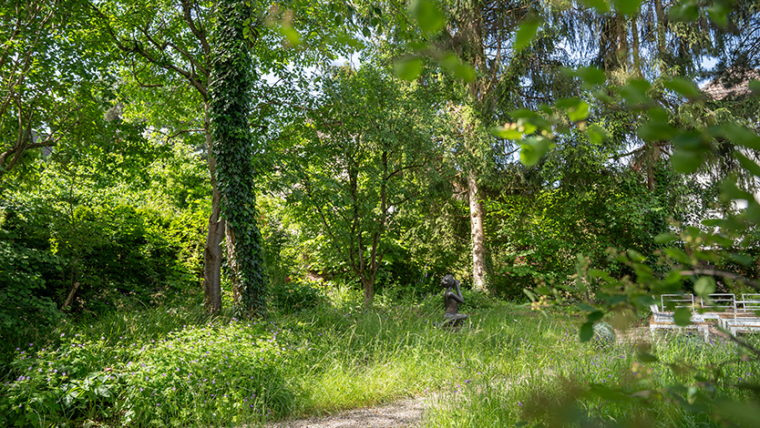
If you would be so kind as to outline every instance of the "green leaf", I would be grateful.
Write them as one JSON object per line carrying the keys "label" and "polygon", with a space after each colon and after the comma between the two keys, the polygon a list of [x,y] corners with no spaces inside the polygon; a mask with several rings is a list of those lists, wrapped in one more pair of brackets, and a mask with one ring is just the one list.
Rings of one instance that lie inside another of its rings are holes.
{"label": "green leaf", "polygon": [[677,308],[674,313],[674,321],[676,325],[681,326],[686,326],[691,325],[691,311],[687,308]]}
{"label": "green leaf", "polygon": [[521,160],[525,165],[530,166],[536,164],[539,160],[551,147],[553,143],[550,139],[539,136],[537,137],[532,137],[524,140],[521,144],[521,150],[520,154]]}
{"label": "green leaf", "polygon": [[585,120],[588,116],[590,111],[589,106],[585,101],[579,101],[577,105],[568,109],[568,115],[569,119],[573,122],[577,122]]}
{"label": "green leaf", "polygon": [[692,132],[682,133],[676,136],[673,141],[677,148],[700,152],[709,148],[709,137],[697,131],[690,131]]}
{"label": "green leaf", "polygon": [[678,22],[693,22],[699,18],[699,12],[698,7],[696,2],[692,1],[688,1],[681,4],[674,5],[669,12],[669,17],[671,21]]}
{"label": "green leaf", "polygon": [[691,264],[691,258],[683,251],[679,249],[675,248],[666,248],[662,251],[664,251],[666,255],[673,259],[682,264],[689,265]]}
{"label": "green leaf", "polygon": [[539,27],[543,21],[539,18],[533,17],[528,17],[521,23],[517,31],[514,45],[514,49],[518,51],[528,46],[537,33]]}
{"label": "green leaf", "polygon": [[650,363],[657,362],[658,358],[650,353],[646,352],[639,352],[638,354],[637,352],[637,357],[640,362],[646,363]]}
{"label": "green leaf", "polygon": [[656,244],[664,244],[678,240],[678,238],[676,235],[668,233],[663,233],[657,235],[654,240]]}
{"label": "green leaf", "polygon": [[756,80],[751,80],[748,85],[749,89],[751,90],[753,94],[757,95],[760,94],[760,81]]}
{"label": "green leaf", "polygon": [[562,68],[562,72],[566,75],[572,77],[576,77],[580,79],[589,86],[600,85],[604,83],[606,79],[604,72],[596,67],[591,66],[587,67],[580,67],[576,69],[566,68]]}
{"label": "green leaf", "polygon": [[489,130],[491,134],[499,138],[514,140],[518,140],[522,138],[522,133],[516,129],[508,129],[504,127],[493,127]]}
{"label": "green leaf", "polygon": [[592,124],[594,125],[589,126],[586,131],[587,137],[592,144],[599,145],[603,143],[608,137],[606,130],[597,124]]}
{"label": "green leaf", "polygon": [[751,257],[746,255],[733,253],[730,253],[728,256],[730,259],[744,266],[749,266],[754,262],[754,258]]}
{"label": "green leaf", "polygon": [[637,296],[635,299],[636,304],[644,308],[647,308],[652,305],[657,303],[655,299],[651,296],[645,295],[647,296]]}
{"label": "green leaf", "polygon": [[742,167],[754,175],[760,177],[760,165],[746,157],[745,155],[737,151],[733,152],[739,161]]}
{"label": "green leaf", "polygon": [[612,0],[612,2],[618,12],[622,13],[627,16],[632,16],[638,13],[641,5],[641,0]]}
{"label": "green leaf", "polygon": [[630,249],[626,251],[630,259],[634,261],[639,263],[645,260],[645,257],[641,254],[634,250]]}
{"label": "green leaf", "polygon": [[682,276],[680,272],[676,270],[672,270],[666,275],[665,279],[665,283],[669,285],[673,285],[678,283],[682,281]]}
{"label": "green leaf", "polygon": [[604,314],[602,311],[597,310],[593,312],[592,312],[587,315],[587,322],[593,323],[603,318]]}
{"label": "green leaf", "polygon": [[455,67],[454,72],[455,76],[467,82],[471,82],[475,80],[476,74],[474,68],[467,64],[460,64]]}
{"label": "green leaf", "polygon": [[740,199],[748,200],[749,201],[754,199],[753,194],[739,188],[736,183],[735,177],[727,177],[721,184],[721,195],[729,199],[735,200]]}
{"label": "green leaf", "polygon": [[280,33],[286,38],[289,45],[296,48],[300,43],[300,36],[297,30],[296,30],[291,26],[285,26],[283,25],[280,29]]}
{"label": "green leaf", "polygon": [[[527,135],[530,135],[538,129],[537,126],[532,123],[531,119],[519,118],[517,124],[517,130],[522,132]],[[537,117],[532,118],[536,119]]]}
{"label": "green leaf", "polygon": [[645,80],[639,79],[631,79],[620,91],[621,94],[629,104],[634,105],[647,104],[650,100],[646,93],[652,85]]}
{"label": "green leaf", "polygon": [[394,64],[394,71],[395,75],[401,79],[409,81],[413,81],[418,77],[422,70],[423,66],[423,62],[421,58],[409,57],[411,58],[402,59],[398,61]]}
{"label": "green leaf", "polygon": [[728,23],[727,17],[731,10],[733,5],[733,0],[716,0],[707,10],[709,16],[711,20],[721,27],[726,27]]}
{"label": "green leaf", "polygon": [[702,164],[705,159],[696,152],[689,150],[676,149],[671,157],[671,163],[675,171],[680,173],[687,174],[695,172]]}
{"label": "green leaf", "polygon": [[704,297],[715,292],[716,288],[715,282],[713,278],[707,276],[703,276],[698,279],[695,283],[694,288],[695,293],[700,296]]}
{"label": "green leaf", "polygon": [[474,80],[476,76],[475,70],[469,64],[463,64],[459,57],[453,53],[449,53],[442,58],[440,62],[444,68],[454,73],[456,77],[465,81],[469,82]]}
{"label": "green leaf", "polygon": [[696,98],[702,95],[697,86],[691,81],[681,78],[673,78],[673,79],[664,83],[665,87],[684,96],[688,98]]}
{"label": "green leaf", "polygon": [[593,337],[594,333],[593,326],[593,322],[585,322],[581,327],[579,333],[579,338],[581,342],[587,342]]}
{"label": "green leaf", "polygon": [[760,150],[760,137],[755,133],[747,128],[734,123],[722,125],[720,129],[724,136],[736,144],[752,149]]}
{"label": "green leaf", "polygon": [[588,272],[589,276],[593,278],[601,278],[610,281],[612,280],[611,276],[605,271],[597,269],[589,269]]}
{"label": "green leaf", "polygon": [[418,23],[421,29],[430,33],[436,33],[445,27],[445,16],[436,3],[429,0],[414,0],[410,5],[410,11],[412,16]]}
{"label": "green leaf", "polygon": [[670,140],[678,134],[679,130],[665,122],[653,121],[649,121],[640,127],[637,131],[639,137],[646,141],[665,141]]}
{"label": "green leaf", "polygon": [[591,66],[589,67],[581,67],[577,69],[577,75],[586,83],[593,85],[599,85],[603,84],[606,80],[606,76],[602,70],[596,67]]}

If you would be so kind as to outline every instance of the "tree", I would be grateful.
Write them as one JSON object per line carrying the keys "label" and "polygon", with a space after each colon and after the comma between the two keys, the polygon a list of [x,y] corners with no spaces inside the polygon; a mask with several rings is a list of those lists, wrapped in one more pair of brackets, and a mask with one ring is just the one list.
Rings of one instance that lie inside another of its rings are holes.
{"label": "tree", "polygon": [[162,100],[175,102],[174,108],[185,107],[185,115],[191,120],[177,124],[162,122],[155,125],[160,129],[169,124],[170,136],[175,137],[185,133],[200,132],[204,134],[212,192],[211,214],[209,218],[204,261],[204,284],[205,304],[209,311],[216,312],[221,309],[221,268],[223,257],[221,243],[224,236],[225,222],[220,216],[220,195],[216,181],[216,161],[213,155],[213,147],[208,108],[209,102],[208,88],[211,48],[208,35],[208,28],[211,24],[211,8],[194,2],[168,0],[155,5],[115,1],[90,4],[100,18],[99,23],[118,49],[124,54],[128,72],[141,88],[152,90],[170,85],[188,85],[193,91],[181,91],[180,98],[185,102],[177,103],[177,95],[157,98]]}
{"label": "tree", "polygon": [[[538,27],[540,17],[551,12],[535,2],[497,0],[493,1],[453,1],[449,9],[449,20],[439,40],[441,47],[453,52],[475,71],[471,77],[463,82],[463,107],[457,108],[461,126],[460,164],[467,184],[470,213],[473,271],[473,289],[487,292],[487,255],[484,223],[486,215],[482,201],[481,182],[491,165],[482,161],[500,157],[500,151],[493,149],[500,144],[488,131],[500,120],[509,119],[509,111],[525,105],[534,105],[555,99],[567,89],[557,84],[556,74],[561,63],[551,58],[556,35],[547,32],[532,49],[523,49],[519,34],[513,43],[513,35],[523,22]],[[528,78],[533,83],[527,88],[521,85],[520,78]],[[457,75],[468,77],[463,72]],[[442,65],[448,61],[445,56]]]}
{"label": "tree", "polygon": [[[89,2],[100,18],[99,23],[117,48],[124,55],[123,68],[125,82],[131,86],[130,96],[139,98],[144,102],[131,104],[145,107],[124,113],[134,120],[147,120],[153,131],[164,133],[167,141],[199,134],[205,136],[204,149],[207,157],[211,187],[211,213],[209,218],[204,261],[204,282],[205,304],[212,313],[221,310],[221,268],[224,254],[221,245],[226,233],[225,220],[221,216],[221,196],[216,180],[217,162],[215,158],[209,112],[210,105],[209,88],[213,45],[208,32],[216,23],[213,4],[179,0],[162,0],[158,2],[110,0],[106,2]],[[273,86],[260,79],[251,82],[250,90],[255,93],[256,102],[251,107],[252,127],[260,134],[274,133],[272,116],[290,117],[293,113],[293,101],[284,99],[286,95],[292,95],[291,87],[306,87],[305,79],[293,69],[342,51],[342,40],[346,39],[342,26],[347,14],[345,5],[300,3],[296,1],[287,4],[295,10],[304,9],[310,13],[294,15],[290,9],[278,7],[271,1],[252,2],[253,14],[245,23],[245,35],[250,42],[252,71],[259,75],[271,74],[281,79]],[[189,88],[189,91],[176,91],[177,87]],[[295,50],[294,46],[299,45],[306,48]],[[340,24],[324,26],[325,22]]]}
{"label": "tree", "polygon": [[[721,184],[721,200],[731,203],[737,199],[747,200],[748,207],[737,215],[727,215],[721,219],[705,219],[698,225],[683,227],[680,233],[663,233],[654,242],[665,247],[660,251],[645,255],[631,249],[611,252],[611,258],[627,267],[633,275],[618,278],[600,269],[585,269],[579,257],[578,280],[596,287],[595,298],[586,298],[581,306],[586,313],[586,321],[580,328],[580,341],[589,341],[594,334],[594,325],[605,316],[615,317],[626,311],[648,313],[648,306],[655,303],[653,296],[670,293],[695,293],[709,305],[718,281],[734,292],[760,287],[751,275],[745,276],[719,269],[703,269],[704,261],[748,272],[756,262],[757,249],[751,238],[760,220],[760,205],[735,177],[726,177]],[[704,166],[714,145],[722,141],[740,148],[734,155],[744,171],[759,177],[760,166],[744,154],[760,148],[760,135],[736,122],[670,122],[667,112],[658,105],[657,91],[650,91],[654,83],[662,84],[678,108],[703,109],[705,101],[696,85],[684,79],[664,75],[659,83],[654,79],[628,79],[623,83],[609,82],[602,71],[594,68],[580,68],[573,73],[592,95],[594,108],[624,111],[642,115],[646,121],[638,132],[644,140],[668,142],[674,149],[671,160],[674,171],[688,175]],[[703,363],[702,367],[680,366],[689,375],[674,377],[672,385],[658,386],[634,379],[622,388],[610,389],[599,386],[571,385],[559,401],[549,393],[536,395],[536,401],[544,404],[553,401],[561,404],[550,409],[544,422],[558,426],[569,423],[595,424],[581,413],[572,421],[551,418],[575,409],[587,397],[607,397],[623,391],[626,398],[645,397],[641,403],[654,407],[663,398],[691,388],[688,412],[708,416],[721,423],[735,417],[750,426],[756,422],[757,406],[748,398],[757,388],[756,384],[745,383],[736,385],[737,389],[746,391],[746,395],[718,396],[716,386],[723,381],[721,371]],[[534,145],[525,143],[538,132],[551,141],[569,133],[587,129],[587,120],[573,120],[573,126],[568,127],[566,116],[574,113],[562,102],[537,111],[520,113],[533,131],[521,136],[526,163],[534,163],[553,146],[546,143],[537,157]],[[744,361],[760,361],[760,351],[751,343],[724,330],[728,339],[741,347]],[[662,361],[643,343],[637,350],[640,364],[658,364],[677,368],[680,362]],[[710,10],[709,17],[716,25],[724,25],[729,8],[717,1]],[[679,308],[674,311],[675,323],[680,326],[691,325],[689,308]],[[617,13],[638,14],[638,3],[616,2]],[[681,5],[690,13],[684,20],[691,21],[701,17],[695,3]],[[540,287],[537,293],[554,296],[559,303],[563,301],[558,289]],[[538,296],[526,290],[533,300]]]}
{"label": "tree", "polygon": [[79,1],[65,3],[53,0],[39,0],[27,1],[5,0],[0,3],[0,38],[3,42],[0,52],[0,180],[7,178],[7,174],[25,163],[31,153],[40,153],[42,148],[50,150],[60,143],[82,144],[71,137],[72,129],[85,129],[102,114],[100,96],[107,88],[110,79],[102,64],[107,55],[99,41],[87,32],[87,14],[81,10]]}
{"label": "tree", "polygon": [[364,288],[364,305],[372,305],[376,279],[388,248],[388,240],[398,232],[395,219],[408,201],[421,197],[425,187],[424,175],[435,174],[434,165],[441,160],[433,161],[436,151],[435,143],[444,137],[434,132],[436,101],[427,85],[409,85],[389,77],[387,69],[374,64],[365,64],[357,71],[346,68],[333,69],[325,79],[320,107],[311,112],[305,122],[291,128],[284,151],[289,163],[286,173],[292,189],[287,198],[297,204],[296,211],[317,235],[323,234],[340,262],[349,268]]}
{"label": "tree", "polygon": [[254,78],[246,34],[247,26],[253,15],[252,2],[245,0],[221,0],[217,6],[217,19],[212,50],[211,75],[209,91],[213,144],[213,154],[217,161],[216,178],[221,198],[222,215],[226,221],[228,254],[232,257],[228,260],[233,276],[233,298],[238,312],[248,316],[254,315],[263,316],[265,312],[265,282],[260,232],[257,226],[253,163],[254,147],[249,127],[248,119],[251,102],[251,83]]}

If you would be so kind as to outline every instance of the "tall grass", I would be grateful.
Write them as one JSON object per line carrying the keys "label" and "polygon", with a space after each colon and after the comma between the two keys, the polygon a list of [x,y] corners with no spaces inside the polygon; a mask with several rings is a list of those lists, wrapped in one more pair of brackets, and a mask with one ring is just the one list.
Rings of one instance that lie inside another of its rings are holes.
{"label": "tall grass", "polygon": [[[510,426],[521,421],[549,424],[570,414],[594,421],[631,421],[648,426],[717,426],[708,415],[689,412],[677,399],[679,393],[688,405],[689,395],[703,392],[673,392],[674,399],[651,404],[628,400],[616,402],[589,395],[569,403],[567,397],[579,396],[580,385],[594,384],[612,391],[633,384],[656,388],[695,377],[665,364],[639,364],[631,346],[582,344],[577,341],[576,321],[569,315],[542,316],[515,305],[483,300],[478,307],[465,309],[471,313],[468,326],[455,333],[432,326],[443,315],[439,296],[415,304],[394,305],[391,301],[370,310],[360,307],[360,295],[344,290],[323,305],[294,314],[273,313],[266,321],[238,321],[228,315],[211,318],[196,309],[155,309],[111,314],[96,320],[64,324],[42,342],[18,348],[0,392],[0,425],[77,426],[89,421],[115,426],[218,426],[257,425],[268,420],[331,412],[341,409],[369,406],[403,397],[426,395],[433,404],[423,421],[427,427]],[[726,385],[747,380],[757,381],[758,366],[740,360],[739,352],[731,343],[703,344],[687,339],[658,340],[653,351],[662,361],[720,370]],[[712,393],[749,399],[728,387]]]}

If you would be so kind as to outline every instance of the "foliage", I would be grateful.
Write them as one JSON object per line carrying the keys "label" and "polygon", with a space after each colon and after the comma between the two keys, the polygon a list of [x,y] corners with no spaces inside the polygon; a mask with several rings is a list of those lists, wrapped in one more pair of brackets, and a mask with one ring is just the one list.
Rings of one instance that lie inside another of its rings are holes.
{"label": "foliage", "polygon": [[[137,313],[128,320],[122,315],[115,315],[110,321],[109,331],[87,333],[73,333],[76,329],[65,328],[58,338],[41,347],[32,343],[25,346],[12,366],[13,372],[22,373],[12,384],[6,383],[0,406],[3,410],[2,422],[7,426],[44,426],[78,420],[97,420],[123,426],[140,426],[180,422],[253,421],[279,414],[290,400],[289,393],[283,386],[278,362],[283,362],[282,350],[276,340],[279,329],[255,323],[244,325],[233,320],[225,325],[218,322],[202,323],[200,318],[190,319],[168,315],[162,310],[158,318],[149,313]],[[148,336],[161,338],[148,340],[144,331],[136,335],[129,323],[152,322],[155,327],[162,323],[173,331],[161,331],[153,327]],[[223,330],[225,340],[220,340],[219,329]]]}
{"label": "foliage", "polygon": [[[740,187],[735,175],[722,179],[721,198],[725,202],[741,199],[748,200],[748,208],[737,215],[726,215],[723,219],[702,220],[703,229],[695,226],[684,227],[680,235],[662,234],[655,241],[662,245],[680,240],[684,249],[672,244],[652,255],[658,256],[657,268],[653,268],[650,258],[633,249],[612,253],[616,261],[626,265],[634,275],[620,277],[602,269],[579,270],[578,277],[586,284],[599,283],[599,292],[580,307],[587,312],[586,321],[580,328],[580,339],[587,342],[593,335],[593,327],[603,316],[623,311],[644,312],[654,301],[652,296],[669,293],[683,293],[688,286],[686,279],[693,281],[693,292],[706,300],[715,289],[715,277],[723,279],[733,292],[740,292],[755,283],[731,273],[700,269],[700,263],[718,263],[729,258],[749,266],[753,261],[734,252],[744,252],[748,242],[740,235],[755,228],[757,203],[751,193]],[[653,86],[660,83],[684,104],[703,106],[696,86],[688,81],[663,75],[660,82],[629,78],[624,85],[606,84],[603,91],[592,91],[596,86],[605,84],[605,75],[589,68],[569,72],[581,79],[594,96],[594,103],[605,109],[619,109],[640,114],[646,121],[637,131],[639,137],[654,148],[655,160],[659,158],[661,142],[667,141],[674,149],[670,159],[675,172],[690,174],[700,170],[720,142],[729,141],[745,150],[753,150],[760,146],[758,134],[732,121],[693,121],[687,125],[678,121],[679,117],[666,109],[667,99]],[[721,381],[721,372],[710,372],[709,366],[704,362],[683,371],[701,380],[697,388],[691,378],[676,378],[671,385],[652,388],[648,385],[634,384],[632,388],[647,396],[661,396],[670,391],[689,390],[688,409],[701,416],[721,419],[726,413],[758,414],[757,408],[746,396],[756,387],[750,384],[737,385],[737,396],[718,399],[711,393]],[[572,119],[573,109],[565,111],[567,103],[563,101],[542,108],[540,112],[524,111],[517,113],[529,126],[524,135],[515,135],[530,156],[523,156],[524,163],[535,164],[553,145],[553,141],[571,132],[565,121],[565,113],[581,131],[588,116]],[[533,402],[555,402],[548,414],[526,414],[526,418],[542,420],[551,425],[563,424],[560,419],[552,419],[558,414],[570,416],[571,408],[590,396],[602,397],[610,393],[593,388],[573,386],[564,390],[559,399],[544,393],[536,394]],[[743,348],[755,363],[760,356],[756,348],[728,333],[729,338]],[[742,153],[735,153],[744,171],[755,174],[759,167]],[[659,362],[659,358],[641,346],[638,358],[643,363]],[[554,296],[559,303],[563,300],[558,290],[541,287],[538,293]],[[711,19],[720,26],[728,9],[713,12]],[[678,325],[689,325],[688,310],[681,310],[677,318],[686,315],[686,319],[677,319]],[[580,423],[596,423],[581,415],[572,418]],[[656,405],[650,398],[643,402],[649,409]],[[649,172],[650,189],[655,190],[652,184],[653,174]],[[510,125],[498,132],[508,132],[514,127]],[[534,132],[541,132],[541,137],[529,137]],[[543,141],[540,146],[530,142]],[[528,291],[532,300],[537,297]]]}
{"label": "foliage", "polygon": [[97,124],[102,108],[111,93],[112,77],[104,64],[108,59],[108,54],[88,23],[90,16],[80,0],[65,2],[45,0],[20,1],[16,0],[3,0],[0,4],[0,37],[3,41],[3,48],[0,52],[0,87],[4,88],[0,98],[0,188],[33,172],[30,166],[44,147],[47,151],[58,146],[69,148],[80,147],[86,139],[79,137],[84,133],[97,132]]}
{"label": "foliage", "polygon": [[19,236],[15,233],[0,229],[0,282],[3,286],[0,292],[0,323],[2,327],[4,340],[10,340],[9,336],[20,337],[29,336],[37,327],[54,325],[62,315],[53,299],[46,293],[48,285],[45,279],[57,276],[63,269],[61,260],[50,252],[34,248],[28,248],[18,241]]}
{"label": "foliage", "polygon": [[283,313],[288,314],[307,309],[312,309],[321,304],[324,300],[324,292],[317,284],[309,282],[292,281],[289,277],[284,282],[275,286],[269,287],[269,299],[271,299],[273,306]]}
{"label": "foliage", "polygon": [[391,78],[382,65],[368,64],[356,71],[336,68],[324,83],[322,105],[283,140],[282,155],[289,162],[283,175],[290,188],[288,198],[293,207],[293,214],[299,217],[317,245],[325,252],[320,257],[329,256],[351,273],[364,289],[366,304],[371,304],[378,273],[398,231],[398,225],[395,220],[408,201],[423,197],[425,187],[439,175],[432,162],[440,160],[441,154],[434,135],[435,81],[428,85],[407,85]]}
{"label": "foliage", "polygon": [[[689,340],[656,340],[651,351],[668,363],[658,367],[638,362],[636,347],[616,343],[593,349],[577,340],[576,316],[554,313],[548,319],[524,308],[492,300],[490,307],[470,308],[472,326],[455,333],[443,332],[431,323],[441,317],[440,294],[422,305],[389,303],[388,307],[362,308],[362,296],[355,292],[351,301],[339,307],[328,304],[287,316],[272,310],[267,322],[242,322],[228,317],[208,318],[199,305],[194,309],[164,307],[126,313],[112,313],[93,321],[64,324],[42,343],[26,343],[16,352],[11,379],[0,386],[0,422],[5,426],[81,425],[88,422],[114,426],[254,424],[286,416],[311,415],[346,407],[362,407],[393,399],[438,391],[423,422],[427,426],[494,426],[496,420],[509,425],[524,421],[549,424],[558,413],[547,412],[540,404],[565,403],[575,414],[593,421],[619,419],[625,415],[648,415],[649,426],[722,426],[681,403],[692,399],[720,403],[722,399],[747,397],[733,386],[760,374],[756,365],[742,359],[741,349],[728,343],[698,344]],[[673,390],[632,401],[615,401],[614,397],[635,392],[637,385],[654,390],[689,376],[675,363],[712,366],[698,373],[710,377],[715,370],[721,381],[714,390]],[[567,390],[575,390],[579,403],[562,401]],[[715,408],[729,420],[741,423],[740,416]],[[595,389],[582,389],[588,383]]]}
{"label": "foliage", "polygon": [[[0,9],[0,33],[6,36],[0,64],[0,300],[4,383],[0,388],[0,425],[233,425],[375,403],[434,389],[441,398],[424,422],[429,426],[565,425],[712,426],[757,424],[757,337],[731,337],[711,344],[682,335],[635,348],[621,343],[631,322],[644,322],[653,294],[756,290],[760,206],[753,196],[760,175],[757,98],[747,94],[724,100],[707,100],[694,82],[708,55],[717,55],[727,77],[756,65],[757,7],[753,2],[528,2],[524,1],[290,2],[82,1],[6,1]],[[215,269],[200,262],[212,250],[220,253],[225,224],[237,313],[264,315],[265,295],[273,302],[268,321],[204,317],[193,290],[197,280]],[[431,327],[441,317],[440,277],[451,272],[463,280],[468,327],[451,334]],[[469,286],[516,300],[526,296],[549,319],[474,291]],[[590,347],[582,343],[601,331],[605,338]],[[211,205],[206,253],[200,250]],[[321,63],[344,55],[348,64]],[[469,225],[485,219],[483,232]],[[227,222],[217,222],[220,205]]]}
{"label": "foliage", "polygon": [[[183,146],[167,147],[124,138],[118,141],[87,146],[83,149],[57,152],[33,164],[36,174],[30,174],[2,197],[0,215],[0,247],[6,256],[1,263],[3,306],[3,354],[28,338],[44,335],[46,330],[63,316],[64,309],[74,315],[97,314],[184,299],[197,283],[205,204],[197,200],[208,192],[198,179],[204,172],[197,156]],[[167,180],[183,184],[183,188],[165,186]],[[62,308],[73,289],[70,307]]]}
{"label": "foliage", "polygon": [[246,316],[262,316],[265,312],[266,303],[265,296],[266,284],[261,243],[261,235],[257,226],[256,197],[254,189],[254,171],[252,161],[255,152],[248,123],[248,114],[251,102],[251,61],[245,34],[253,12],[249,1],[224,0],[217,5],[217,24],[215,29],[211,63],[212,70],[209,88],[210,100],[210,111],[213,139],[213,154],[217,163],[215,174],[222,200],[222,211],[227,227],[227,245],[231,250],[229,263],[234,276],[232,280],[236,295],[234,299],[238,311]]}

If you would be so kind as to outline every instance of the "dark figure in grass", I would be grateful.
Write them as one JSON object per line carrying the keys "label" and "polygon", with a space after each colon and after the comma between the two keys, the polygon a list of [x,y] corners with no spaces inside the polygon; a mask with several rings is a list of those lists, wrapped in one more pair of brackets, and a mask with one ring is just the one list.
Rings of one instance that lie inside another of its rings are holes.
{"label": "dark figure in grass", "polygon": [[[452,275],[447,275],[441,280],[441,285],[446,288],[444,295],[445,312],[444,317],[445,321],[439,324],[435,323],[440,327],[460,327],[468,317],[467,315],[458,313],[458,306],[460,303],[464,303],[460,287],[460,281],[454,279]],[[456,287],[456,292],[452,291]]]}

